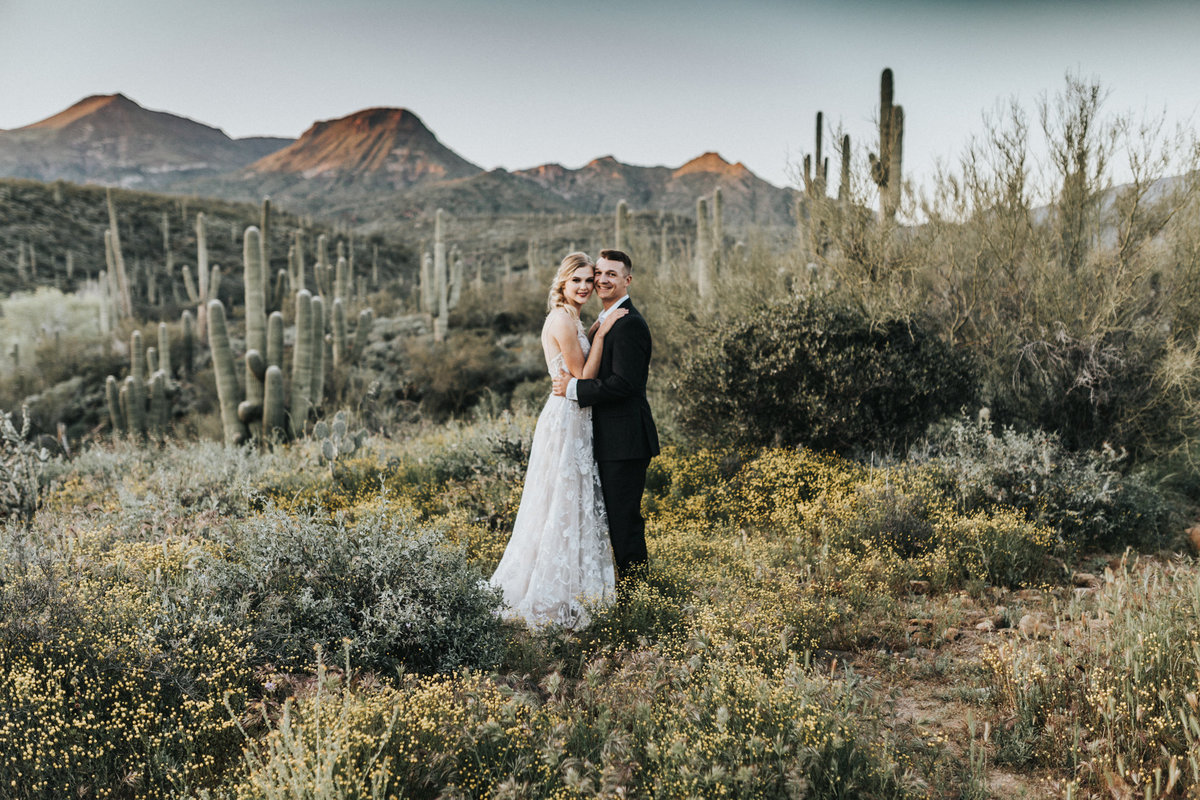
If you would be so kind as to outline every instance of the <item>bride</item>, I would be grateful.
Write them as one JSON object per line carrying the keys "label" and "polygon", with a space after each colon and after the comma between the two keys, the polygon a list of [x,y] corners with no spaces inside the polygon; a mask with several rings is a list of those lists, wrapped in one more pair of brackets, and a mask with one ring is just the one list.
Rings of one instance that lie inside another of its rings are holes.
{"label": "bride", "polygon": [[[524,487],[511,539],[490,583],[500,588],[513,615],[534,626],[553,623],[572,629],[588,623],[586,605],[611,601],[615,595],[615,573],[599,476],[593,453],[591,410],[563,397],[551,395],[537,420]],[[595,266],[585,253],[577,252],[565,256],[551,285],[541,341],[551,377],[567,371],[575,378],[594,378],[598,372],[604,339],[612,325],[628,312],[623,308],[610,313],[589,343],[578,314],[593,292]]]}

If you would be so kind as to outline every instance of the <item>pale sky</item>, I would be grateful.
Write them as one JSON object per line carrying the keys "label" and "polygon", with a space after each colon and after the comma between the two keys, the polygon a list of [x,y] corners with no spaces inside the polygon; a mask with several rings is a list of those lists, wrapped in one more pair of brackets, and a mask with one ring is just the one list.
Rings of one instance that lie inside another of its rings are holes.
{"label": "pale sky", "polygon": [[1068,70],[1096,77],[1111,91],[1106,110],[1167,111],[1171,120],[1195,123],[1200,106],[1200,2],[1036,2],[1032,0],[814,3],[780,0],[673,0],[669,2],[538,0],[103,0],[0,0],[0,128],[15,128],[52,115],[87,95],[122,92],[144,106],[189,117],[221,128],[234,137],[265,134],[297,137],[316,120],[336,118],[369,106],[404,106],[418,114],[443,143],[480,167],[518,169],[554,161],[573,168],[606,154],[632,164],[676,166],[711,149],[778,185],[789,184],[792,166],[813,146],[814,115],[823,109],[830,124],[843,124],[858,146],[875,147],[879,73],[890,65],[906,116],[905,173],[921,181],[937,160],[955,156],[997,101],[1014,95],[1030,109],[1039,94],[1058,91]]}

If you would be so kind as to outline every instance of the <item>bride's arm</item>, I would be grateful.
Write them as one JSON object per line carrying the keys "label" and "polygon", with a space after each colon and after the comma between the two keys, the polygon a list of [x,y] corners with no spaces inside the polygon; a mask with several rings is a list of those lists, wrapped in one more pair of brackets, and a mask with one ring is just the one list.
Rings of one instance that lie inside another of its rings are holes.
{"label": "bride's arm", "polygon": [[584,356],[576,334],[576,325],[575,321],[568,312],[562,309],[553,310],[547,320],[548,332],[558,347],[563,356],[566,368],[572,377],[581,377],[585,367]]}
{"label": "bride's arm", "polygon": [[602,325],[595,324],[591,327],[594,333],[591,339],[591,348],[581,374],[574,377],[585,379],[593,379],[598,375],[601,358],[603,351],[605,336],[617,321],[628,314],[628,309],[618,308],[609,314]]}
{"label": "bride's arm", "polygon": [[577,329],[575,321],[568,312],[560,309],[553,312],[548,320],[549,332],[563,354],[566,367],[572,377],[588,379],[595,378],[598,373],[604,338],[615,322],[628,313],[627,309],[618,309],[608,316],[604,324],[597,328],[586,363],[576,333]]}

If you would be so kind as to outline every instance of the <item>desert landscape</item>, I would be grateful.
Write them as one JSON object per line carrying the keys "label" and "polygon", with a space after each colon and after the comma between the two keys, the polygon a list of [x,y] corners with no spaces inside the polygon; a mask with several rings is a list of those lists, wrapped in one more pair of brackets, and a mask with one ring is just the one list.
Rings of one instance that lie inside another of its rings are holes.
{"label": "desert landscape", "polygon": [[[971,798],[1184,798],[1200,791],[1200,143],[1192,126],[1112,107],[1104,81],[1073,69],[1030,101],[1001,101],[935,171],[912,171],[913,134],[927,130],[904,72],[878,63],[871,81],[812,117],[789,182],[760,176],[717,142],[674,165],[643,166],[600,151],[581,165],[499,166],[439,137],[421,109],[382,104],[316,121],[289,136],[228,136],[224,121],[142,106],[131,91],[89,95],[42,119],[0,131],[0,797],[21,798]],[[566,253],[616,247],[633,257],[631,291],[654,336],[647,396],[662,441],[641,497],[650,563],[615,603],[592,604],[586,625],[530,627],[510,616],[489,581],[513,532],[538,416],[552,389],[541,337],[551,279]],[[864,136],[841,120],[872,120]]]}

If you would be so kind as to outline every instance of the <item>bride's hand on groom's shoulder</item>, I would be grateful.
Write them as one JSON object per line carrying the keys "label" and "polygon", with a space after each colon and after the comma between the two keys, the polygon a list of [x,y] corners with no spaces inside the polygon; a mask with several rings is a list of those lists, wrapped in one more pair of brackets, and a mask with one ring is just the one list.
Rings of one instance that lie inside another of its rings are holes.
{"label": "bride's hand on groom's shoulder", "polygon": [[618,308],[609,314],[604,323],[598,328],[597,335],[605,335],[614,325],[620,319],[628,315],[628,309],[622,308]]}

